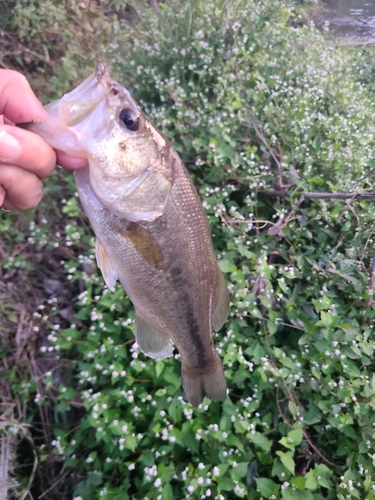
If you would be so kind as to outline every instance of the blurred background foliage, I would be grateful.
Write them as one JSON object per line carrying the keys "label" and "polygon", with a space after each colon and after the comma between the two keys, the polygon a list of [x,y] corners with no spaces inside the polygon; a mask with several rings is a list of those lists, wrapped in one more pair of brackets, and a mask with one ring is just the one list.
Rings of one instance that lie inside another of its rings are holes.
{"label": "blurred background foliage", "polygon": [[303,500],[375,498],[374,274],[374,202],[371,198],[374,163],[374,49],[338,45],[324,22],[317,30],[310,16],[321,9],[318,3],[275,0],[198,0],[155,2],[141,0],[0,1],[0,66],[24,72],[39,98],[46,103],[73,88],[93,70],[96,61],[106,61],[114,77],[127,87],[183,158],[199,190],[211,224],[215,247],[231,293],[231,314],[225,327],[214,337],[224,365],[230,391],[224,404],[206,401],[196,410],[182,399],[179,359],[156,362],[144,357],[134,345],[133,307],[120,287],[109,293],[95,267],[93,235],[79,207],[71,174],[58,169],[46,183],[44,203],[25,214],[1,213],[0,281],[2,417],[0,421],[3,446],[9,451],[9,493],[11,498],[85,499],[270,499]]}

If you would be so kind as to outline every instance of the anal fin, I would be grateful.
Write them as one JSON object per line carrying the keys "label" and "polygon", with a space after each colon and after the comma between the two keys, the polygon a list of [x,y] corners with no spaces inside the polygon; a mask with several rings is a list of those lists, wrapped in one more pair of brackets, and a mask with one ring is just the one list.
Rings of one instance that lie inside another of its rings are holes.
{"label": "anal fin", "polygon": [[168,336],[161,332],[138,314],[136,314],[135,321],[135,333],[136,341],[144,354],[154,359],[160,359],[173,356],[174,345]]}
{"label": "anal fin", "polygon": [[106,284],[111,291],[113,291],[116,282],[118,278],[118,273],[106,249],[98,237],[96,239],[96,258],[98,266],[101,270]]}
{"label": "anal fin", "polygon": [[218,268],[218,291],[216,307],[212,316],[212,325],[214,330],[216,331],[220,329],[226,321],[229,313],[230,305],[230,298],[228,289],[223,275]]}

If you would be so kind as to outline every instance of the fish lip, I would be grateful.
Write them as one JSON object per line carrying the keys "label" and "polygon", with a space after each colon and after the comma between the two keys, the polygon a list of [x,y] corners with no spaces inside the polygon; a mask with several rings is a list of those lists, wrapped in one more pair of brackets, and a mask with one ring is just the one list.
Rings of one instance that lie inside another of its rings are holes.
{"label": "fish lip", "polygon": [[102,79],[105,74],[107,74],[107,76],[109,76],[108,72],[104,63],[100,62],[96,65],[95,74],[98,80]]}
{"label": "fish lip", "polygon": [[106,86],[109,92],[111,92],[116,95],[123,93],[123,89],[121,85],[116,81],[112,79],[104,63],[100,62],[96,65],[94,77],[102,86]]}
{"label": "fish lip", "polygon": [[96,67],[95,69],[94,78],[95,79],[102,84],[106,85],[111,88],[113,84],[119,85],[111,78],[111,77],[104,63],[100,62],[99,62]]}

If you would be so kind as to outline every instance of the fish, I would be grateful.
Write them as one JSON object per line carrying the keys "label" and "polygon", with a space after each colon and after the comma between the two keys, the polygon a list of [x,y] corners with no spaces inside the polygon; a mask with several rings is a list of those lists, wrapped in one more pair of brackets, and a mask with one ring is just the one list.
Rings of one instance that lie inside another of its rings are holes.
{"label": "fish", "polygon": [[218,331],[227,320],[230,303],[229,292],[214,251],[209,223],[196,189],[184,164],[167,139],[156,128],[141,109],[127,89],[112,78],[103,63],[99,63],[94,72],[77,87],[58,100],[44,106],[49,116],[45,122],[29,124],[28,129],[39,135],[52,147],[73,156],[88,159],[88,166],[75,171],[75,181],[81,203],[96,236],[96,259],[108,288],[113,290],[118,279],[135,307],[135,339],[143,354],[155,359],[171,357],[176,346],[181,358],[182,385],[187,401],[196,408],[206,397],[215,401],[223,401],[227,394],[227,386],[222,363],[213,343],[213,330]]}

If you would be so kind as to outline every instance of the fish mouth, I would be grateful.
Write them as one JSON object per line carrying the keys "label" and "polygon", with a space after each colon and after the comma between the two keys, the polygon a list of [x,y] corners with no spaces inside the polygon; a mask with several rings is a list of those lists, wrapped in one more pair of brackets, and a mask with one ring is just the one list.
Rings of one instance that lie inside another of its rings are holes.
{"label": "fish mouth", "polygon": [[43,123],[28,125],[28,129],[37,133],[47,141],[53,148],[64,151],[70,155],[84,158],[88,157],[87,141],[90,135],[95,137],[105,126],[105,122],[111,119],[111,114],[107,111],[113,108],[113,101],[118,99],[124,91],[116,81],[112,79],[105,65],[100,61],[92,73],[77,87],[59,99],[45,106],[49,119]]}
{"label": "fish mouth", "polygon": [[94,115],[96,108],[100,108],[105,105],[110,106],[111,96],[117,95],[121,92],[122,88],[116,81],[112,79],[105,65],[100,62],[97,65],[93,73],[88,77],[77,87],[65,95],[60,99],[45,106],[46,111],[49,114],[51,126],[54,120],[64,123],[64,127],[74,127],[83,122],[89,117]]}
{"label": "fish mouth", "polygon": [[88,117],[97,114],[99,119],[100,115],[105,116],[104,109],[99,113],[95,111],[105,106],[111,109],[111,102],[115,96],[121,97],[125,90],[116,81],[112,79],[105,65],[101,62],[96,65],[95,71],[76,88],[64,96],[58,101],[46,106],[46,110],[52,117],[57,110],[58,116],[63,119],[66,127],[73,127],[80,123],[84,122]]}
{"label": "fish mouth", "polygon": [[122,88],[118,82],[112,79],[104,63],[99,62],[96,67],[94,74],[94,79],[96,78],[97,80],[102,86],[107,88],[112,94],[117,95],[122,92]]}

